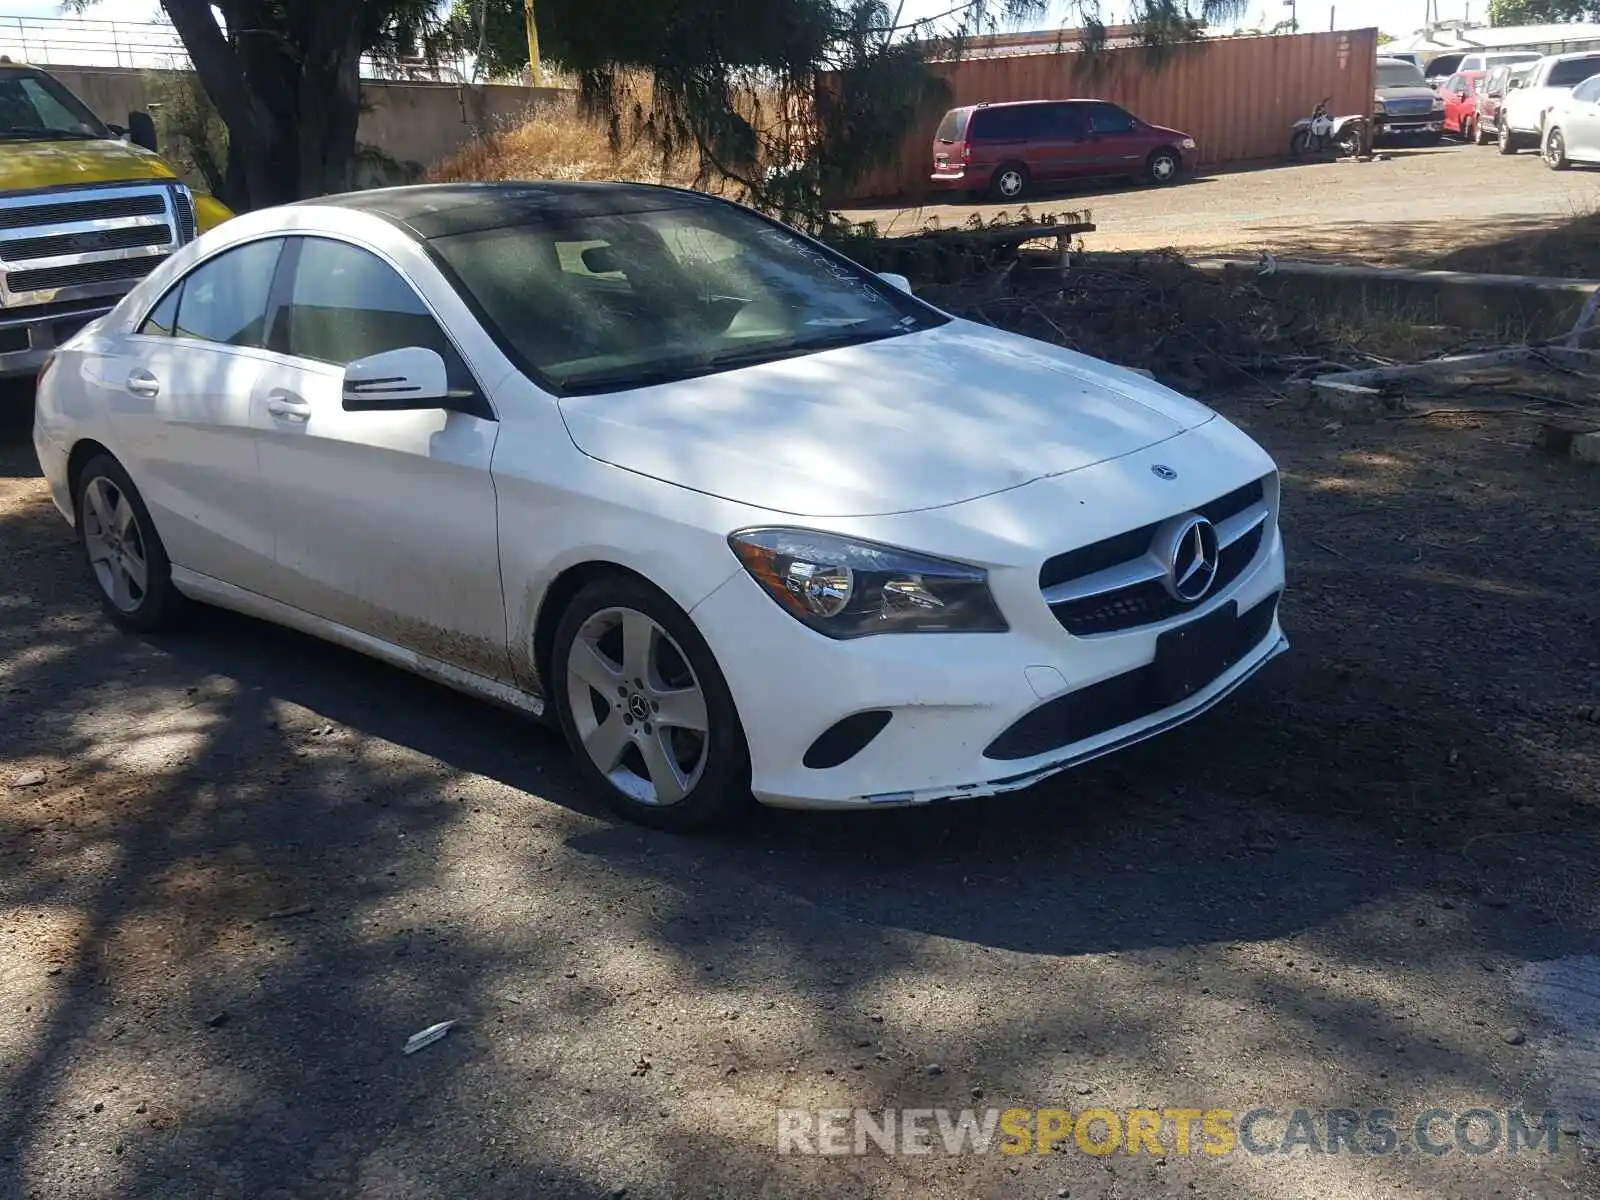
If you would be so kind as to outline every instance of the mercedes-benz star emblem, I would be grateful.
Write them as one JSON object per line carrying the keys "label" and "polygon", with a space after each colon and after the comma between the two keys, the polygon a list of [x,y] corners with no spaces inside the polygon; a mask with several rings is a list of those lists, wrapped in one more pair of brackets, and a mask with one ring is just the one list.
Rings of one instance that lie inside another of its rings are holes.
{"label": "mercedes-benz star emblem", "polygon": [[1164,464],[1152,464],[1150,468],[1151,472],[1158,478],[1169,481],[1177,478],[1177,472],[1172,468]]}
{"label": "mercedes-benz star emblem", "polygon": [[1170,528],[1163,557],[1166,566],[1165,585],[1174,598],[1191,603],[1198,601],[1209,592],[1216,579],[1219,559],[1219,549],[1215,526],[1206,518],[1190,513]]}

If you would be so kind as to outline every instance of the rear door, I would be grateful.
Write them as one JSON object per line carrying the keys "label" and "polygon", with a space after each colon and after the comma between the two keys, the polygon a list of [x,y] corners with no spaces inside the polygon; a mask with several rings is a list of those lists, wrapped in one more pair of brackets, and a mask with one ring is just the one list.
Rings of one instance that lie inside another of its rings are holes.
{"label": "rear door", "polygon": [[[397,268],[366,248],[328,237],[290,238],[273,327],[274,362],[257,381],[256,398],[267,424],[260,441],[260,464],[275,531],[276,569],[270,594],[281,602],[489,679],[509,680],[503,593],[499,571],[496,499],[489,468],[499,425],[459,352],[427,304]],[[470,397],[458,411],[346,412],[342,402],[344,367],[349,361],[388,350],[421,346],[444,356],[452,388]]]}
{"label": "rear door", "polygon": [[265,590],[274,566],[273,538],[260,478],[252,395],[269,354],[264,350],[270,290],[283,245],[282,238],[269,238],[234,247],[202,262],[167,292],[122,344],[123,353],[105,359],[99,384],[105,390],[118,452],[141,492],[173,564],[256,592]]}
{"label": "rear door", "polygon": [[1102,175],[1137,175],[1143,171],[1145,159],[1150,151],[1149,139],[1143,134],[1139,122],[1127,111],[1110,102],[1096,101],[1083,106],[1088,124],[1088,151],[1093,163],[1093,172]]}

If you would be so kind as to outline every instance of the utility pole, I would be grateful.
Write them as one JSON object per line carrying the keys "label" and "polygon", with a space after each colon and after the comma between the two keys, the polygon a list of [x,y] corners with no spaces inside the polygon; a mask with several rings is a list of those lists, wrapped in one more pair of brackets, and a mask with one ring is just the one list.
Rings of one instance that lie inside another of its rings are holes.
{"label": "utility pole", "polygon": [[526,35],[528,44],[530,87],[542,87],[542,74],[539,48],[534,11],[534,0],[524,0]]}
{"label": "utility pole", "polygon": [[1332,32],[1336,30],[1336,6],[1330,5],[1330,18],[1329,31]]}
{"label": "utility pole", "polygon": [[1297,0],[1283,0],[1284,6],[1290,9],[1290,28],[1291,33],[1298,33],[1297,6]]}

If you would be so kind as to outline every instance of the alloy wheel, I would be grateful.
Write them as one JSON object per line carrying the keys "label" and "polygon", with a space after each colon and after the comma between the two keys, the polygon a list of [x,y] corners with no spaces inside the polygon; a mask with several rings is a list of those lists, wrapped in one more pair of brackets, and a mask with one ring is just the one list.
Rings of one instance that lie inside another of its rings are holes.
{"label": "alloy wheel", "polygon": [[1553,169],[1563,169],[1567,163],[1564,147],[1564,139],[1559,129],[1553,129],[1546,135],[1545,156],[1548,165]]}
{"label": "alloy wheel", "polygon": [[1024,186],[1023,174],[1015,169],[1007,169],[1000,174],[997,185],[998,191],[1007,198],[1014,198],[1022,193]]}
{"label": "alloy wheel", "polygon": [[1170,181],[1177,172],[1177,163],[1170,155],[1158,154],[1151,162],[1151,175],[1155,182],[1162,183]]}
{"label": "alloy wheel", "polygon": [[120,613],[133,613],[142,605],[148,592],[148,560],[143,532],[129,499],[115,482],[102,475],[91,480],[84,492],[87,502],[82,518],[84,522],[84,543],[95,578],[111,603]]}
{"label": "alloy wheel", "polygon": [[621,792],[643,805],[668,806],[678,803],[696,786],[705,771],[709,746],[709,724],[705,693],[683,650],[658,622],[634,608],[613,607],[599,610],[584,622],[571,644],[566,665],[568,699],[579,742],[597,769]]}

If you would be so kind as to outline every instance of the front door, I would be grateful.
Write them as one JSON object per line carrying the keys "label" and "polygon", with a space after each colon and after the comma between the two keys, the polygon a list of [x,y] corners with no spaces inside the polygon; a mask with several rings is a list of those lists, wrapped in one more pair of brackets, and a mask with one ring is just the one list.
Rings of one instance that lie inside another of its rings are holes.
{"label": "front door", "polygon": [[302,237],[289,241],[289,273],[273,328],[272,347],[278,354],[256,383],[257,410],[261,415],[260,461],[275,530],[276,569],[269,595],[287,604],[478,675],[504,681],[510,678],[499,562],[496,499],[489,468],[499,426],[484,400],[480,411],[345,412],[342,403],[344,366],[352,359],[417,345],[442,353],[454,385],[469,393],[478,390],[455,348],[415,289],[394,267],[367,250],[329,238]]}
{"label": "front door", "polygon": [[1574,89],[1568,105],[1567,154],[1571,157],[1590,162],[1600,162],[1600,75],[1583,82]]}
{"label": "front door", "polygon": [[1149,150],[1148,139],[1143,135],[1134,117],[1116,105],[1103,101],[1085,105],[1089,124],[1088,152],[1093,164],[1093,173],[1100,175],[1139,175],[1143,173],[1145,158]]}

